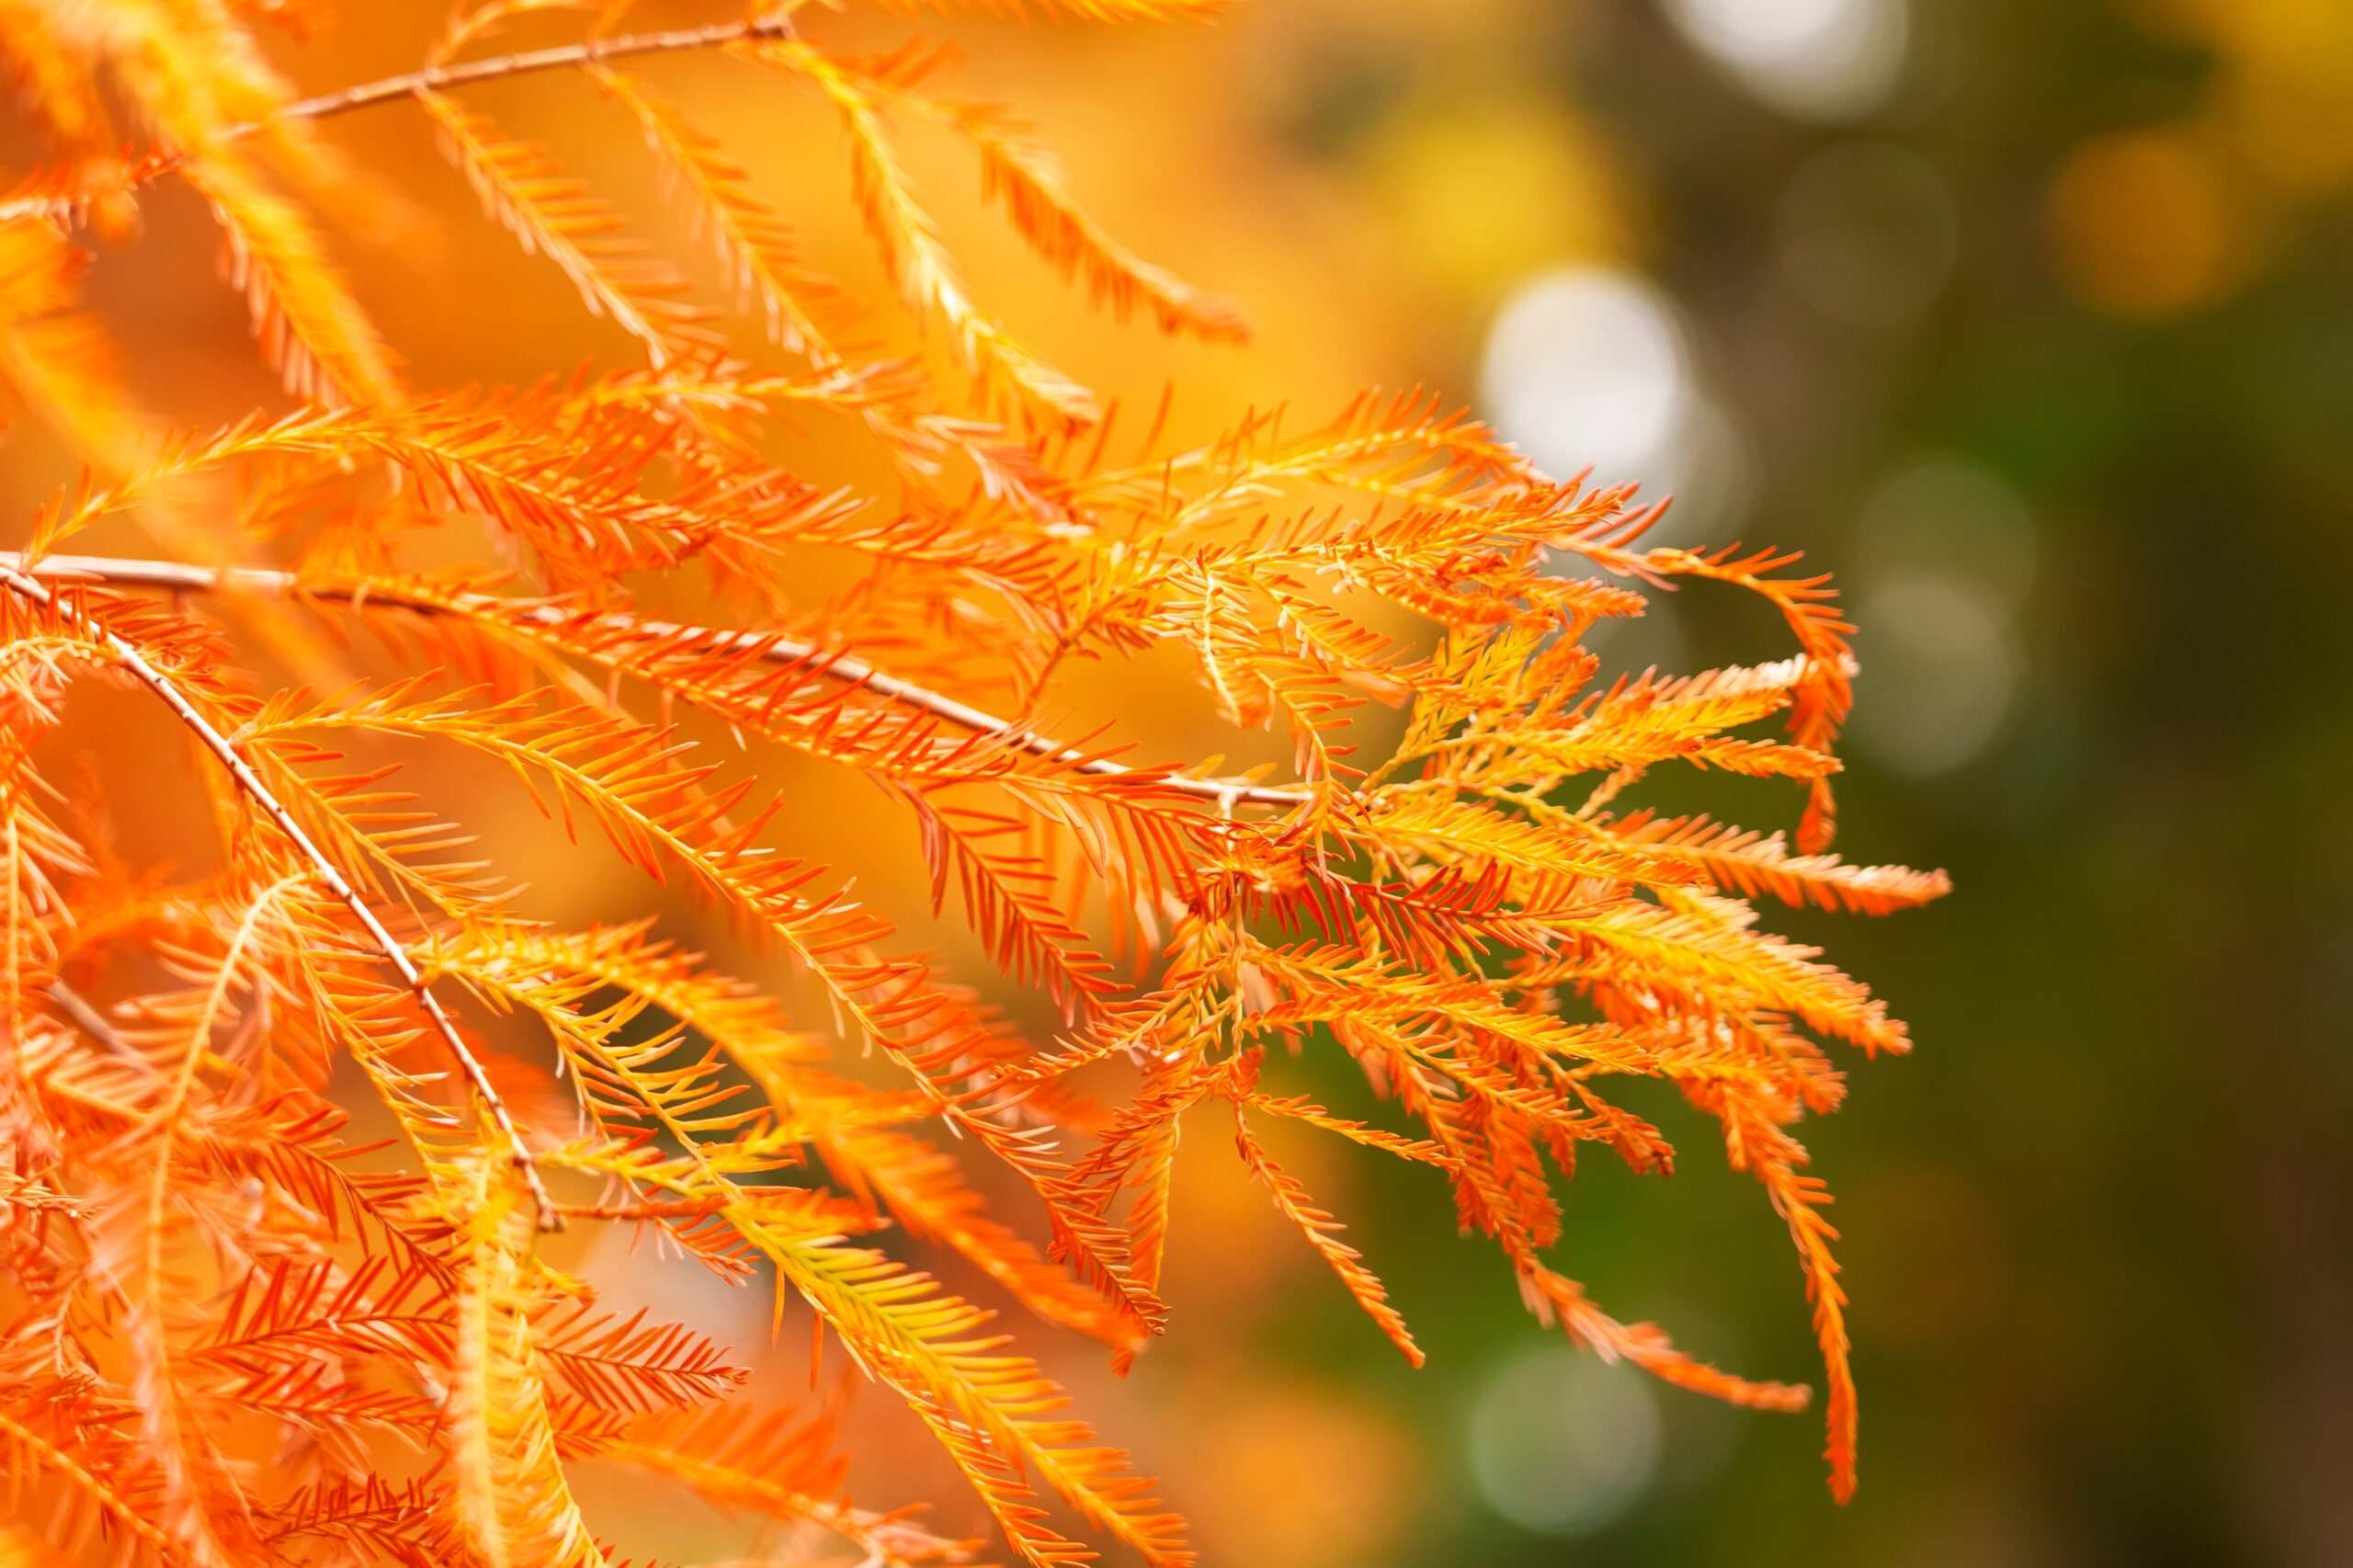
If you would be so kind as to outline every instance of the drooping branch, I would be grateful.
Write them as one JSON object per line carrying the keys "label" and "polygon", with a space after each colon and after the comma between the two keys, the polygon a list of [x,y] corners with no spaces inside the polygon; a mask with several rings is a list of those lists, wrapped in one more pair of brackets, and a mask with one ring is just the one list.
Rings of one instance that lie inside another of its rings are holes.
{"label": "drooping branch", "polygon": [[[524,1176],[543,1227],[560,1225],[560,1215],[542,1185],[537,1167],[497,1090],[402,943],[388,930],[341,871],[267,787],[235,745],[131,643],[95,619],[79,616],[85,630],[123,670],[155,695],[230,773],[236,785],[294,846],[329,893],[341,903],[413,994],[509,1146]],[[11,556],[0,567],[0,586],[29,602],[69,617],[75,614],[34,576],[17,569],[17,558]]]}
{"label": "drooping branch", "polygon": [[[593,617],[591,626],[696,642],[716,653],[756,650],[766,661],[807,666],[816,674],[925,711],[964,730],[999,739],[1007,745],[1098,777],[1122,777],[1137,771],[1125,764],[1088,754],[999,716],[890,674],[849,655],[827,654],[809,642],[761,633],[688,626],[621,615]],[[293,598],[298,594],[322,599],[353,601],[364,597],[357,590],[305,582],[293,573],[264,568],[214,568],[163,561],[64,555],[46,556],[28,565],[17,552],[0,551],[0,571],[18,571],[119,587]],[[1244,804],[1293,810],[1312,801],[1308,790],[1170,775],[1165,787],[1211,801],[1226,811]],[[448,613],[445,604],[371,584],[364,599],[425,615]],[[518,611],[525,619],[550,627],[578,623],[579,616],[556,607],[533,605]],[[489,596],[461,596],[458,601],[471,608],[517,610]]]}

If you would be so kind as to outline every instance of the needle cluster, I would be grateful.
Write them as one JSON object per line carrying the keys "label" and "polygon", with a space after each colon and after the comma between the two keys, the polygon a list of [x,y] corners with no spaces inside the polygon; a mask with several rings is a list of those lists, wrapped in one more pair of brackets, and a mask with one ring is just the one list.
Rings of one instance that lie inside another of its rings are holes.
{"label": "needle cluster", "polygon": [[[1734,1377],[1607,1312],[1554,1264],[1562,1182],[1593,1154],[1665,1173],[1677,1153],[1620,1086],[1655,1078],[1705,1115],[1792,1236],[1825,1361],[1831,1485],[1852,1489],[1856,1406],[1828,1199],[1792,1129],[1842,1099],[1841,1051],[1903,1051],[1905,1030],[1863,986],[1759,924],[1773,903],[1884,915],[1941,894],[1941,875],[1845,862],[1826,849],[1852,662],[1832,591],[1777,552],[1648,548],[1631,492],[1544,475],[1483,426],[1423,396],[1368,396],[1321,425],[1256,413],[1202,446],[1114,438],[1101,404],[975,299],[899,147],[911,124],[964,142],[1013,229],[1106,309],[1214,342],[1245,335],[1236,308],[1132,254],[1071,199],[1052,156],[1009,111],[949,97],[939,50],[849,54],[794,4],[674,31],[627,32],[626,4],[496,0],[461,7],[421,68],[352,90],[298,99],[256,36],[318,22],[314,6],[265,0],[0,0],[0,51],[53,158],[0,199],[0,381],[87,462],[0,557],[0,1443],[12,1506],[0,1556],[233,1566],[378,1562],[539,1568],[608,1562],[574,1468],[627,1465],[770,1525],[758,1562],[964,1562],[983,1547],[846,1500],[829,1407],[777,1408],[727,1349],[682,1326],[610,1312],[551,1256],[557,1229],[632,1228],[683,1268],[764,1290],[928,1427],[1023,1560],[1056,1568],[1112,1544],[1162,1568],[1189,1562],[1183,1524],[983,1304],[949,1292],[934,1267],[1131,1361],[1166,1325],[1162,1289],[1180,1128],[1221,1118],[1271,1201],[1406,1358],[1423,1355],[1374,1272],[1263,1137],[1281,1121],[1428,1168],[1535,1313],[1582,1345],[1711,1396],[1789,1410],[1807,1390]],[[323,223],[392,225],[405,201],[319,132],[331,115],[421,114],[481,207],[631,345],[631,361],[508,392],[414,387],[329,251]],[[126,352],[77,296],[85,243],[129,243],[161,182],[200,196],[288,402],[222,428],[154,437],[117,378]],[[688,54],[811,94],[837,119],[859,210],[896,300],[864,300],[818,276],[719,140],[638,74],[650,56]],[[530,910],[420,755],[493,762],[551,815],[758,938],[813,1012],[688,950],[676,897],[627,924],[578,926]],[[583,74],[642,141],[727,289],[711,299],[590,187],[467,100],[475,83],[551,69]],[[952,981],[861,891],[859,849],[761,780],[780,753],[870,778],[1000,974],[976,991]],[[75,687],[110,683],[159,708],[192,742],[178,767],[212,835],[168,865],[126,862],[66,719]],[[1241,770],[1144,758],[1115,730],[1071,733],[1071,669],[1175,651],[1219,722],[1281,737],[1284,763]],[[1587,634],[1696,584],[1757,597],[1788,629],[1769,663],[1603,679]],[[1786,781],[1803,802],[1793,841],[1635,803],[1668,768]],[[821,421],[886,455],[894,482],[861,492],[817,485],[769,457],[784,422]],[[1302,1053],[1346,1067],[1377,1116],[1344,1118],[1287,1083]],[[1037,8],[1105,21],[1199,17],[1211,0],[1054,0]],[[867,326],[895,309],[928,328],[936,363],[879,355]],[[570,39],[501,55],[501,29],[570,21]],[[1023,1212],[993,1213],[982,1165],[1018,1180]]]}

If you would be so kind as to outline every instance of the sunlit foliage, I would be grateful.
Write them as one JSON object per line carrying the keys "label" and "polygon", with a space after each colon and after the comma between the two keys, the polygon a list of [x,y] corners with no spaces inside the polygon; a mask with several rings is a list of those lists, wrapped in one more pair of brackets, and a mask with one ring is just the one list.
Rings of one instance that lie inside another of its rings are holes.
{"label": "sunlit foliage", "polygon": [[[1582,1146],[1663,1173],[1676,1153],[1614,1085],[1654,1077],[1711,1117],[1794,1238],[1826,1364],[1831,1485],[1852,1488],[1856,1410],[1827,1199],[1790,1127],[1842,1097],[1833,1050],[1903,1051],[1905,1031],[1862,986],[1759,926],[1752,900],[1881,915],[1936,897],[1942,877],[1831,856],[1833,748],[1853,667],[1831,591],[1771,551],[1646,549],[1631,493],[1544,476],[1478,425],[1419,396],[1368,396],[1322,425],[1258,413],[1196,449],[1129,431],[975,300],[895,141],[916,119],[962,139],[1017,233],[1108,310],[1218,343],[1245,334],[1236,308],[1132,255],[1072,202],[1051,157],[1011,113],[949,97],[938,51],[847,55],[791,6],[681,31],[626,33],[625,6],[505,0],[460,13],[418,73],[298,102],[249,33],[319,21],[312,7],[217,0],[4,0],[0,40],[53,157],[0,206],[0,376],[88,462],[0,559],[1,1109],[6,1283],[0,1423],[21,1554],[187,1562],[597,1563],[608,1559],[571,1467],[620,1463],[884,1564],[970,1561],[983,1548],[846,1501],[826,1407],[755,1408],[732,1353],[683,1327],[608,1312],[543,1250],[563,1227],[638,1227],[677,1267],[766,1290],[928,1426],[1024,1559],[1074,1564],[1108,1540],[1161,1565],[1188,1562],[1184,1524],[991,1318],[919,1269],[929,1254],[1128,1365],[1161,1331],[1172,1174],[1188,1113],[1220,1113],[1272,1201],[1409,1360],[1422,1351],[1337,1221],[1270,1153],[1264,1129],[1285,1121],[1430,1168],[1535,1313],[1596,1351],[1738,1403],[1794,1409],[1805,1389],[1733,1377],[1605,1312],[1548,1260]],[[415,388],[328,256],[318,210],[368,226],[398,204],[316,133],[320,119],[354,110],[424,115],[484,210],[634,346],[639,362],[494,393]],[[198,192],[290,403],[224,428],[152,439],[116,381],[126,354],[76,300],[85,242],[128,241],[162,181]],[[759,937],[822,1002],[809,1017],[682,949],[658,918],[578,928],[530,914],[449,801],[409,793],[396,772],[423,747],[494,763],[555,816]],[[693,50],[813,92],[837,117],[864,222],[898,300],[859,300],[812,273],[731,154],[631,62]],[[779,749],[871,778],[929,861],[937,906],[961,915],[1048,1029],[1025,1031],[907,949],[889,914],[851,892],[859,856],[759,778]],[[630,120],[730,288],[705,300],[598,195],[466,100],[472,83],[548,69],[583,72]],[[181,727],[215,838],[164,865],[127,864],[61,723],[77,684],[124,687]],[[1284,738],[1285,767],[1160,767],[1055,726],[1072,666],[1180,650],[1224,723]],[[1728,585],[1778,611],[1794,644],[1778,663],[1604,680],[1586,634],[1681,585]],[[1789,780],[1805,798],[1795,842],[1630,803],[1665,767]],[[886,452],[900,483],[870,494],[821,488],[765,456],[777,421],[817,417]],[[1354,1062],[1379,1121],[1330,1112],[1283,1079],[1300,1052]],[[860,320],[896,308],[922,320],[951,357],[934,367],[875,358]],[[1198,18],[1204,0],[1070,0],[1053,8],[1105,21]],[[572,41],[497,53],[520,12],[571,13]],[[133,517],[176,556],[66,554]],[[1028,1212],[994,1216],[969,1174],[985,1161],[1020,1178]],[[337,674],[362,646],[398,674],[353,685]],[[828,1066],[840,1051],[880,1058],[890,1082]]]}

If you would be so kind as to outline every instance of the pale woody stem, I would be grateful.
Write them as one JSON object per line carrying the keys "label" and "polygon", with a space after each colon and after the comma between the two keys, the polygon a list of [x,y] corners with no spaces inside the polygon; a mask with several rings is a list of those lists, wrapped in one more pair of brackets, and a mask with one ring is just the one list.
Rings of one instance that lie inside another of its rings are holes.
{"label": "pale woody stem", "polygon": [[0,567],[0,585],[27,600],[76,618],[121,668],[154,694],[228,770],[238,786],[296,847],[331,894],[341,903],[399,975],[432,1024],[509,1147],[528,1186],[543,1227],[560,1224],[559,1213],[543,1187],[536,1166],[503,1100],[410,956],[308,833],[266,786],[233,744],[179,692],[176,685],[128,642],[99,623],[59,603],[47,586],[17,568],[14,561]]}
{"label": "pale woody stem", "polygon": [[790,39],[791,25],[782,17],[749,19],[696,28],[628,35],[438,66],[308,98],[285,106],[274,118],[322,119],[414,95],[536,72],[599,63],[637,56]]}
{"label": "pale woody stem", "polygon": [[[763,658],[779,664],[805,665],[814,673],[928,712],[960,728],[997,738],[1029,754],[1075,766],[1079,772],[1098,777],[1123,777],[1135,770],[1108,758],[1093,756],[998,716],[889,674],[847,655],[827,656],[813,644],[794,639],[614,616],[597,618],[600,627],[689,641],[717,652],[759,650]],[[53,555],[27,567],[20,555],[0,551],[0,570],[24,569],[116,586],[289,597],[301,591],[323,598],[358,599],[360,594],[301,583],[291,573],[256,568],[210,568],[168,562]],[[1162,787],[1211,802],[1226,816],[1242,804],[1296,810],[1313,798],[1308,791],[1233,781],[1169,776]],[[370,586],[364,598],[419,614],[445,613],[444,607],[427,599],[404,598],[394,589]],[[556,607],[536,606],[520,611],[526,618],[550,627],[573,624],[580,618]],[[499,609],[499,600],[473,595],[468,608]]]}
{"label": "pale woody stem", "polygon": [[[211,135],[215,144],[241,140],[278,120],[321,119],[435,91],[549,70],[592,65],[646,55],[780,40],[793,36],[790,22],[781,17],[752,19],[687,29],[627,35],[431,67],[292,102],[266,118],[225,127]],[[0,222],[28,216],[72,217],[79,211],[83,198],[62,199],[45,195],[0,204]],[[135,162],[129,181],[141,186],[183,165],[191,154],[187,149],[154,153]]]}

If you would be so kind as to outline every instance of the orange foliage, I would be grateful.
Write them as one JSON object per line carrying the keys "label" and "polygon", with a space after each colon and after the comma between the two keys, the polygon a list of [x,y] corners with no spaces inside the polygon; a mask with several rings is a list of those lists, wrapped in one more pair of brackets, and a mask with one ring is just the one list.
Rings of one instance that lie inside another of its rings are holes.
{"label": "orange foliage", "polygon": [[[846,1502],[827,1412],[753,1408],[731,1354],[680,1326],[605,1314],[545,1240],[564,1225],[647,1228],[685,1261],[797,1303],[932,1431],[1029,1562],[1086,1562],[1085,1529],[1162,1565],[1188,1562],[1183,1524],[979,1306],[948,1294],[912,1256],[959,1256],[996,1290],[1132,1360],[1166,1321],[1159,1292],[1179,1118],[1222,1100],[1250,1172],[1408,1358],[1421,1354],[1370,1267],[1253,1131],[1279,1118],[1442,1172],[1466,1228],[1494,1238],[1531,1310],[1598,1352],[1737,1403],[1790,1409],[1805,1390],[1733,1378],[1607,1314],[1544,1261],[1580,1144],[1665,1170],[1665,1136],[1610,1097],[1623,1077],[1661,1077],[1713,1117],[1795,1236],[1828,1369],[1832,1486],[1852,1488],[1855,1410],[1826,1198],[1789,1128],[1842,1094],[1823,1040],[1900,1051],[1905,1031],[1862,986],[1757,926],[1750,897],[1882,915],[1942,893],[1940,875],[1846,864],[1825,851],[1851,662],[1830,590],[1774,554],[1644,549],[1630,491],[1558,482],[1428,399],[1368,397],[1315,428],[1259,414],[1198,449],[1115,443],[1096,401],[974,301],[893,140],[907,117],[968,140],[1017,231],[1103,303],[1214,341],[1241,334],[1234,308],[1134,256],[1078,209],[1018,119],[936,96],[937,54],[845,55],[788,4],[696,29],[622,33],[622,6],[499,0],[462,12],[417,74],[297,102],[248,29],[319,23],[312,6],[165,0],[6,0],[4,47],[55,156],[0,208],[0,377],[90,465],[0,562],[1,1115],[7,1310],[0,1435],[15,1496],[54,1550],[168,1562],[604,1562],[571,1473],[585,1459],[638,1468],[731,1509],[838,1536],[872,1563],[966,1562],[980,1549]],[[422,112],[489,212],[633,343],[642,363],[491,394],[413,389],[323,245],[315,209],[390,201],[314,133],[327,115]],[[101,324],[75,302],[85,231],[127,237],[148,187],[177,178],[209,204],[261,347],[298,405],[157,442],[122,396]],[[863,216],[902,306],[942,332],[964,374],[936,376],[858,347],[860,302],[817,276],[711,135],[630,74],[635,59],[690,50],[812,86],[840,118]],[[574,930],[528,917],[463,826],[395,780],[399,745],[471,753],[788,957],[828,1005],[805,1020],[639,921]],[[842,868],[790,857],[795,801],[761,790],[757,756],[779,749],[866,776],[904,813],[948,903],[1061,1024],[1033,1039],[909,951]],[[585,185],[461,100],[472,84],[550,68],[585,71],[642,134],[755,331],[745,335]],[[218,840],[165,866],[124,864],[58,728],[76,682],[126,686],[187,731]],[[1052,733],[1069,667],[1183,651],[1222,722],[1284,736],[1290,766],[1238,772],[1134,761],[1112,736]],[[1781,663],[1601,682],[1586,633],[1696,579],[1763,595],[1796,636]],[[1674,765],[1796,781],[1810,798],[1798,843],[1615,802]],[[823,490],[762,455],[777,421],[817,410],[877,444],[901,477],[894,493]],[[1350,1057],[1409,1133],[1337,1117],[1285,1086],[1279,1046]],[[987,1210],[972,1162],[1007,1166],[1031,1194],[1042,1245]],[[60,554],[70,540],[134,516],[177,556]],[[485,53],[521,12],[580,13],[576,42]],[[1193,17],[1205,0],[1067,0],[1098,20]],[[533,1021],[563,1092],[518,1069],[507,1015]],[[384,678],[344,684],[357,631],[381,639]],[[831,1071],[839,1048],[882,1054],[895,1083]],[[349,1116],[397,1134],[381,1153],[346,1140]]]}

